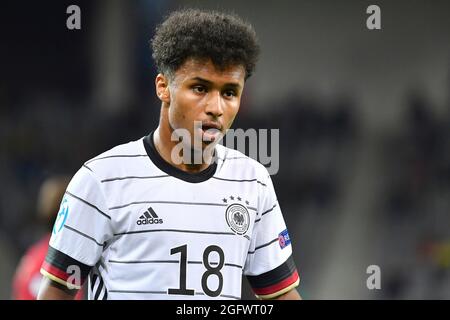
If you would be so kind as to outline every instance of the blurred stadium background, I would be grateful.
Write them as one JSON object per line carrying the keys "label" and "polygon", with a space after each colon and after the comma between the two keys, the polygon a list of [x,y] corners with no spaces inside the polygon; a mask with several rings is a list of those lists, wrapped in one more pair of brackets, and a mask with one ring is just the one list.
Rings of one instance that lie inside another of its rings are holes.
{"label": "blurred stadium background", "polygon": [[[446,1],[278,1],[110,0],[62,1],[2,1],[0,13],[0,226],[0,299],[10,299],[11,279],[21,256],[45,231],[37,222],[37,198],[40,185],[46,178],[58,174],[73,175],[84,161],[117,144],[140,138],[156,126],[160,107],[153,92],[155,71],[148,44],[157,23],[172,9],[182,6],[232,10],[253,23],[260,38],[262,54],[256,73],[249,81],[235,128],[280,128],[280,171],[273,179],[294,245],[294,256],[301,273],[301,293],[305,299],[450,299],[450,2]],[[71,4],[80,5],[82,12],[82,30],[69,32],[66,27],[66,8]],[[366,28],[366,6],[375,3],[381,7],[382,30],[370,31]],[[381,290],[368,290],[366,269],[370,264],[381,267]],[[253,297],[245,284],[243,298]]]}

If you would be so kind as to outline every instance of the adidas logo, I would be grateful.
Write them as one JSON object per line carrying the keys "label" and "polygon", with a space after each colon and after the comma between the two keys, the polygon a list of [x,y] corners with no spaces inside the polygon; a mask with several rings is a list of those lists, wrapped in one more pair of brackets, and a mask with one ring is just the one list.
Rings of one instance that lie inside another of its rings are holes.
{"label": "adidas logo", "polygon": [[159,218],[158,217],[154,210],[150,207],[149,207],[147,211],[142,214],[137,221],[137,225],[156,224],[161,224],[163,223],[163,219]]}

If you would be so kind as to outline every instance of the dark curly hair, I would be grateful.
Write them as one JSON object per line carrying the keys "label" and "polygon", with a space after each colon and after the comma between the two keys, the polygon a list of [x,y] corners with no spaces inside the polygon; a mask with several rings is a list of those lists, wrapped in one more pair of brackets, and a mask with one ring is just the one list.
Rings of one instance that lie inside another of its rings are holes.
{"label": "dark curly hair", "polygon": [[164,22],[157,27],[156,33],[151,42],[155,62],[159,72],[172,76],[188,58],[210,59],[215,66],[221,70],[231,65],[242,65],[246,72],[246,79],[252,75],[259,55],[259,48],[254,28],[239,17],[233,14],[228,14],[215,11],[207,11],[196,9],[183,9],[171,13]]}

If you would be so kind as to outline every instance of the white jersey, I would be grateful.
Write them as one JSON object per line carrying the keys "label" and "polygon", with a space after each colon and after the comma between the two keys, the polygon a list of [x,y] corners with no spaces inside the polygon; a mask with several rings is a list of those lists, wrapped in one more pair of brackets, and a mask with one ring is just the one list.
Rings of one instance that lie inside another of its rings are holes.
{"label": "white jersey", "polygon": [[[86,162],[75,175],[67,188],[53,231],[47,256],[40,272],[58,283],[80,285],[89,277],[89,299],[240,299],[242,274],[246,275],[256,295],[262,298],[270,298],[285,292],[298,285],[299,277],[293,261],[290,240],[269,174],[261,164],[237,151],[216,145],[217,162],[198,174],[189,174],[170,165],[161,158],[153,143],[153,134],[141,139],[118,146]],[[80,278],[75,277],[74,265],[78,267]]]}

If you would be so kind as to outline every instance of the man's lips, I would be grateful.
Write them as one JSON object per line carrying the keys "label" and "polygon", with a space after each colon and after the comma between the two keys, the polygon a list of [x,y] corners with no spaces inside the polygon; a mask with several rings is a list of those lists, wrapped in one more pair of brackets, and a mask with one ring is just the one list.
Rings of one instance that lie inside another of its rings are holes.
{"label": "man's lips", "polygon": [[216,122],[212,122],[208,121],[209,122],[202,122],[202,130],[205,131],[212,129],[213,129],[217,130],[221,132],[222,130],[222,126],[221,124]]}
{"label": "man's lips", "polygon": [[201,126],[202,131],[203,141],[205,142],[209,142],[216,141],[219,137],[222,132],[223,127],[220,123],[212,121],[204,121],[206,122],[202,122],[202,128]]}

